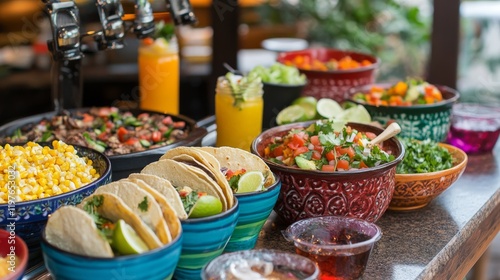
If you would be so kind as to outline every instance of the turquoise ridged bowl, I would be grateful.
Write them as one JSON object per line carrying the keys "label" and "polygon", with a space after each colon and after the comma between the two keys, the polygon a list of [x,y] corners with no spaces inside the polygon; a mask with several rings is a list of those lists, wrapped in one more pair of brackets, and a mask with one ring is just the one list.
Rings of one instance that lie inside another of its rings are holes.
{"label": "turquoise ridged bowl", "polygon": [[234,206],[229,210],[217,215],[203,218],[189,219],[181,221],[183,233],[182,252],[173,277],[178,280],[185,279],[190,280],[201,279],[201,270],[206,264],[217,257],[222,254],[236,226],[240,210],[238,200],[235,198]]}
{"label": "turquoise ridged bowl", "polygon": [[[429,104],[406,106],[375,106],[352,100],[354,102],[363,105],[367,110],[371,116],[373,121],[377,121],[385,126],[392,121],[396,121],[401,127],[401,131],[398,136],[420,140],[430,139],[437,142],[445,142],[450,128],[452,109],[453,105],[460,97],[459,93],[455,90],[445,86],[435,85],[441,92],[443,96],[443,100],[433,104]],[[356,93],[367,93],[373,85],[369,85],[351,89],[349,95],[352,96]],[[374,84],[386,90],[391,84]]]}
{"label": "turquoise ridged bowl", "polygon": [[153,280],[171,279],[181,253],[181,246],[183,238],[182,233],[166,246],[137,255],[122,256],[111,258],[96,258],[79,255],[62,250],[48,243],[45,237],[45,230],[42,234],[42,239],[41,243],[45,265],[53,279],[62,280],[69,279],[73,280],[102,279],[115,280],[127,279],[131,280],[135,279],[140,280],[144,279]]}
{"label": "turquoise ridged bowl", "polygon": [[244,250],[249,250],[254,248],[260,232],[265,222],[269,216],[278,198],[281,187],[281,182],[279,177],[274,174],[273,175],[276,181],[272,186],[268,187],[266,191],[255,192],[239,194],[235,194],[235,195],[239,202],[240,212],[235,230],[225,249],[225,252],[230,252]]}

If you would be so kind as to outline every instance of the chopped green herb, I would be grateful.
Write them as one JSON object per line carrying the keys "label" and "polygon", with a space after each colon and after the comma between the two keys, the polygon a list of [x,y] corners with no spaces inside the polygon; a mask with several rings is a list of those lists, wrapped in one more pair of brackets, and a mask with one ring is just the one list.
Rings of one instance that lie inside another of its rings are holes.
{"label": "chopped green herb", "polygon": [[144,212],[148,211],[149,205],[148,201],[147,196],[144,196],[144,197],[143,201],[138,204],[138,208],[143,212]]}
{"label": "chopped green herb", "polygon": [[453,159],[448,150],[438,145],[439,144],[428,139],[423,141],[414,140],[406,138],[400,138],[405,148],[405,154],[403,160],[397,167],[396,172],[399,174],[405,174],[424,173],[440,171],[451,168],[453,165]]}

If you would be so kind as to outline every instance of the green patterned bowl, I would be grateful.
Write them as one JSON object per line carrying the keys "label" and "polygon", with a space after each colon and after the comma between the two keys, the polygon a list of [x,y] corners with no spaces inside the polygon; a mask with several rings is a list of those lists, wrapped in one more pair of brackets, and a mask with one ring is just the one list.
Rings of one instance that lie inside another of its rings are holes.
{"label": "green patterned bowl", "polygon": [[[444,100],[434,104],[406,106],[381,106],[369,105],[358,101],[350,100],[355,103],[363,105],[371,115],[373,121],[379,121],[384,127],[395,120],[401,126],[402,132],[397,136],[411,138],[421,140],[430,139],[437,142],[441,142],[445,141],[450,127],[450,122],[453,104],[459,99],[459,93],[455,90],[445,86],[435,85],[441,92]],[[385,89],[389,88],[392,84],[387,83],[373,84],[350,89],[350,97],[357,93],[367,93],[372,86],[377,86]]]}

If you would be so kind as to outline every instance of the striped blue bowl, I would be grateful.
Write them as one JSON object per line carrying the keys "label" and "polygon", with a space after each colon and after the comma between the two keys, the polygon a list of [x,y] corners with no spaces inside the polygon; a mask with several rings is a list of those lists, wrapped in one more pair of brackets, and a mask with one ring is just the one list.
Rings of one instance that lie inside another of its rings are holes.
{"label": "striped blue bowl", "polygon": [[155,279],[161,280],[166,279],[171,279],[181,253],[181,246],[183,238],[182,233],[166,246],[138,255],[121,256],[112,258],[96,258],[79,255],[62,250],[48,243],[45,237],[45,230],[42,234],[41,245],[45,264],[53,279],[62,280],[69,279],[73,280],[104,279],[115,280],[128,279],[130,280]]}
{"label": "striped blue bowl", "polygon": [[258,239],[259,233],[270,214],[278,198],[281,187],[281,182],[279,177],[274,174],[275,182],[272,186],[268,187],[266,191],[255,192],[239,194],[235,194],[236,197],[239,203],[240,211],[236,227],[225,249],[225,252],[229,252],[253,249]]}
{"label": "striped blue bowl", "polygon": [[206,264],[217,257],[222,254],[235,228],[240,210],[238,200],[235,198],[234,206],[229,210],[217,215],[203,218],[190,219],[181,221],[183,232],[182,252],[174,274],[174,279],[186,279],[190,280],[201,279],[201,270]]}

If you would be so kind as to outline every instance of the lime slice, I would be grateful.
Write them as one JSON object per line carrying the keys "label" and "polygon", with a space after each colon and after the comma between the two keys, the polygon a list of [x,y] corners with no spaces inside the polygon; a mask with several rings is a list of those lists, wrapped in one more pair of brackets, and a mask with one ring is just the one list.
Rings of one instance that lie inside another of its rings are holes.
{"label": "lime slice", "polygon": [[316,98],[315,98],[311,96],[306,96],[304,97],[300,97],[295,100],[292,104],[293,105],[298,105],[304,108],[306,117],[304,120],[311,120],[315,118],[316,114],[316,110],[317,102]]}
{"label": "lime slice", "polygon": [[235,193],[242,193],[258,191],[262,190],[263,188],[264,183],[265,179],[262,173],[258,171],[250,171],[242,175],[238,182],[238,189]]}
{"label": "lime slice", "polygon": [[304,120],[306,120],[306,117],[305,110],[302,106],[298,105],[292,105],[285,108],[278,113],[276,120],[277,124],[279,125],[296,122]]}
{"label": "lime slice", "polygon": [[333,117],[337,117],[343,113],[344,111],[343,109],[335,100],[327,98],[322,98],[317,102],[316,109],[318,113],[322,118],[326,118],[328,119]]}
{"label": "lime slice", "polygon": [[221,213],[223,208],[222,203],[220,199],[214,196],[208,195],[204,195],[199,198],[196,202],[189,216],[189,218],[199,218],[211,216]]}
{"label": "lime slice", "polygon": [[135,254],[139,254],[145,252],[149,250],[147,246],[141,238],[137,234],[133,228],[121,219],[116,222],[112,238],[112,247],[121,254],[126,255]]}
{"label": "lime slice", "polygon": [[357,105],[357,106],[347,109],[340,115],[338,117],[339,120],[343,120],[348,122],[369,123],[371,122],[371,117],[369,113],[364,106],[360,105]]}

